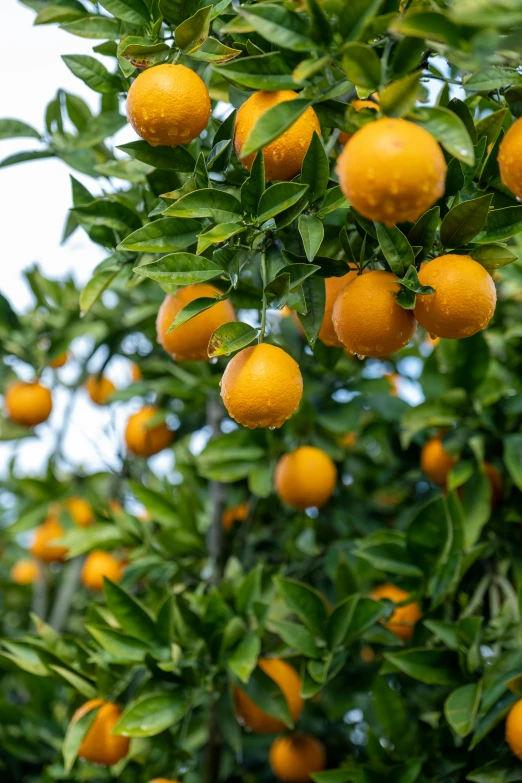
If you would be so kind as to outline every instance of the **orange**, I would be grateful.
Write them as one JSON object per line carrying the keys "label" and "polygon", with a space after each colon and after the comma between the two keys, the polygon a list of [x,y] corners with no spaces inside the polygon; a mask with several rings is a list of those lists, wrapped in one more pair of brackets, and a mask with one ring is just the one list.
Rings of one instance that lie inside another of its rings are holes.
{"label": "orange", "polygon": [[265,343],[243,349],[237,353],[227,365],[221,381],[221,395],[229,415],[239,423],[251,429],[263,427],[276,428],[281,427],[296,411],[300,403],[303,390],[303,380],[297,362],[281,348]]}
{"label": "orange", "polygon": [[489,480],[491,487],[491,506],[494,507],[502,500],[504,484],[502,475],[495,466],[488,462],[484,462],[484,471]]}
{"label": "orange", "polygon": [[106,404],[110,395],[117,389],[111,380],[104,376],[99,377],[93,375],[88,377],[85,386],[87,392],[92,402],[100,406]]}
{"label": "orange", "polygon": [[66,501],[65,505],[75,524],[81,527],[86,527],[92,525],[94,521],[94,515],[92,507],[85,499],[78,497],[71,497]]}
{"label": "orange", "polygon": [[418,321],[430,334],[444,338],[457,339],[472,336],[487,326],[495,311],[496,301],[496,290],[494,282],[485,268],[469,256],[449,254],[437,258],[423,265],[419,273],[419,280],[422,285],[431,286],[435,289],[435,294],[417,295],[414,313]]}
{"label": "orange", "polygon": [[400,375],[396,373],[390,373],[385,376],[389,384],[390,388],[389,392],[390,396],[398,396],[399,387]]}
{"label": "orange", "polygon": [[151,783],[177,783],[177,781],[173,781],[169,779],[161,778],[157,778],[150,781],[148,782]]}
{"label": "orange", "polygon": [[339,441],[339,445],[343,446],[344,448],[348,449],[352,448],[355,444],[357,440],[357,433],[350,431],[341,436]]}
{"label": "orange", "polygon": [[[321,131],[319,120],[314,110],[310,106],[286,131],[262,150],[264,160],[266,180],[289,180],[300,173],[303,161],[315,131],[320,135]],[[254,161],[256,153],[242,157],[241,151],[250,132],[262,115],[269,109],[278,104],[298,98],[298,94],[291,90],[281,90],[276,92],[260,91],[250,96],[242,105],[237,114],[234,133],[234,148],[238,158],[246,169],[250,170]]]}
{"label": "orange", "polygon": [[52,369],[57,369],[65,365],[68,359],[68,352],[64,351],[49,361],[49,367],[54,368]]}
{"label": "orange", "polygon": [[209,121],[211,108],[209,92],[204,82],[192,69],[180,64],[162,64],[146,70],[139,74],[129,89],[127,100],[127,110],[128,120],[136,132],[152,146],[160,145],[173,147],[191,142],[205,129]]}
{"label": "orange", "polygon": [[512,124],[501,143],[499,149],[498,160],[502,182],[517,198],[522,198],[522,123],[520,117]]}
{"label": "orange", "polygon": [[127,449],[138,456],[149,457],[161,451],[171,445],[175,436],[164,421],[151,427],[147,425],[158,413],[158,409],[153,406],[146,406],[129,417],[125,432],[125,438]]}
{"label": "orange", "polygon": [[222,293],[213,286],[205,283],[191,285],[177,290],[176,295],[167,295],[159,310],[156,322],[157,340],[172,358],[178,361],[189,361],[208,360],[208,345],[213,332],[220,326],[228,322],[236,320],[234,309],[228,300],[220,301],[208,309],[199,314],[168,334],[167,332],[180,310],[189,303],[199,298],[214,298]]}
{"label": "orange", "polygon": [[396,282],[396,276],[389,272],[377,270],[357,276],[347,285],[336,299],[333,310],[333,324],[338,337],[350,353],[363,357],[385,357],[396,352],[408,344],[416,331],[416,321],[411,311],[406,310],[396,303],[395,296],[401,286]]}
{"label": "orange", "polygon": [[285,783],[309,783],[313,779],[309,776],[326,768],[326,752],[322,743],[311,734],[293,734],[293,735],[280,737],[274,741],[270,749],[269,759],[271,768],[275,776]]}
{"label": "orange", "polygon": [[352,281],[357,275],[357,271],[351,271],[341,277],[326,278],[325,283],[326,292],[325,309],[323,319],[318,337],[325,345],[333,347],[343,347],[335,331],[332,319],[333,308],[336,299],[346,284]]}
{"label": "orange", "polygon": [[79,757],[91,762],[105,766],[113,766],[127,755],[129,748],[129,739],[125,737],[111,734],[112,730],[118,721],[122,713],[121,709],[114,703],[104,701],[100,699],[91,699],[79,708],[72,717],[72,723],[78,720],[84,715],[99,706],[99,708],[92,724],[82,742],[78,753]]}
{"label": "orange", "polygon": [[[352,106],[358,111],[364,108],[371,109],[377,111],[379,107],[376,102],[369,100],[364,100],[356,99],[352,101]],[[341,131],[338,138],[340,143],[344,145],[352,138],[354,134],[349,132]]]}
{"label": "orange", "polygon": [[513,754],[522,760],[522,698],[513,705],[506,718],[506,726],[505,735],[506,741],[510,748]]}
{"label": "orange", "polygon": [[139,381],[143,379],[143,376],[140,368],[137,363],[133,362],[132,361],[131,368],[131,379],[133,383],[139,382]]}
{"label": "orange", "polygon": [[235,506],[224,510],[222,516],[222,525],[226,531],[230,531],[233,527],[235,522],[243,521],[247,518],[249,510],[249,505],[247,501]]}
{"label": "orange", "polygon": [[34,530],[33,535],[33,540],[30,549],[31,554],[36,558],[45,562],[63,561],[68,551],[66,547],[56,544],[50,543],[63,536],[65,531],[57,518],[53,516],[49,516],[45,521]]}
{"label": "orange", "polygon": [[37,581],[41,573],[41,569],[37,562],[31,559],[21,559],[13,567],[10,574],[13,582],[20,585],[26,585]]}
{"label": "orange", "polygon": [[[403,640],[409,640],[413,635],[415,625],[422,616],[422,612],[418,603],[412,601],[403,606],[397,607],[388,621],[384,623],[386,627],[397,636]],[[382,599],[387,599],[395,603],[402,603],[408,598],[409,593],[402,589],[392,584],[383,584],[371,590],[370,597],[378,601]]]}
{"label": "orange", "polygon": [[301,510],[311,507],[320,507],[328,501],[333,493],[337,478],[337,470],[331,458],[322,450],[311,446],[302,446],[290,453],[283,455],[277,463],[274,479],[276,492],[281,500],[294,508]]}
{"label": "orange", "polygon": [[421,452],[421,468],[429,480],[441,487],[446,485],[448,475],[452,468],[457,463],[458,459],[445,450],[440,436],[435,436],[428,440],[424,445]]}
{"label": "orange", "polygon": [[37,381],[29,382],[18,381],[11,384],[6,390],[4,400],[7,416],[15,423],[29,427],[35,426],[46,421],[52,410],[52,398],[50,390]]}
{"label": "orange", "polygon": [[404,119],[384,118],[368,124],[355,133],[338,158],[337,172],[341,189],[356,211],[368,219],[389,225],[405,221],[414,222],[444,194],[447,167],[441,149],[433,137],[424,129]]}
{"label": "orange", "polygon": [[103,580],[105,576],[113,582],[119,582],[123,575],[123,568],[122,564],[107,552],[100,550],[95,550],[88,555],[84,563],[81,574],[81,580],[85,587],[95,591],[101,591],[103,588]]}
{"label": "orange", "polygon": [[[304,706],[304,702],[300,695],[301,685],[300,677],[294,668],[283,660],[276,658],[259,658],[258,664],[265,674],[277,684],[285,696],[293,721],[297,721],[300,716]],[[235,686],[234,693],[235,704],[237,713],[247,728],[256,733],[269,734],[281,731],[286,727],[281,721],[265,713],[239,688]]]}

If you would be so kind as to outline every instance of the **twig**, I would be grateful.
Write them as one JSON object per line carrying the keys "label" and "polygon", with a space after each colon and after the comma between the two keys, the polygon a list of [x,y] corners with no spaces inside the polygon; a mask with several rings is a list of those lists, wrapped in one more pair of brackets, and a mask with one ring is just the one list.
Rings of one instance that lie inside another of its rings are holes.
{"label": "twig", "polygon": [[73,597],[78,587],[82,567],[84,561],[84,557],[75,557],[64,569],[62,578],[50,616],[49,623],[56,632],[60,633],[65,625]]}

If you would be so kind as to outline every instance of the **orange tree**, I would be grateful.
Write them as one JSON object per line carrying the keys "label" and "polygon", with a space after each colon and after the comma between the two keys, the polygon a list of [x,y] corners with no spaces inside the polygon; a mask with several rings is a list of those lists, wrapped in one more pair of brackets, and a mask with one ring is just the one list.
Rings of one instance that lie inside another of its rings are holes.
{"label": "orange tree", "polygon": [[[522,14],[518,0],[342,0],[212,5],[174,0],[24,0],[41,24],[57,24],[73,35],[93,39],[94,56],[67,55],[64,62],[101,98],[97,115],[79,97],[60,90],[48,106],[42,132],[14,119],[0,120],[0,138],[33,137],[40,146],[2,161],[2,167],[52,155],[93,180],[94,194],[74,177],[64,239],[81,229],[108,254],[80,293],[71,280],[47,280],[36,267],[26,273],[35,305],[24,313],[0,298],[1,376],[5,411],[0,430],[15,455],[2,474],[0,770],[7,781],[283,781],[297,783],[464,781],[491,783],[522,780],[522,659],[520,631],[522,424],[519,234],[522,230],[522,77],[519,71]],[[127,426],[115,429],[120,463],[93,474],[69,462],[62,444],[77,397],[87,392],[93,403],[127,411]],[[55,445],[42,475],[25,477],[15,452],[18,439],[37,437],[51,427]],[[132,384],[116,388],[103,371],[123,355],[132,363]],[[125,123],[122,100],[138,139],[115,149],[110,139]],[[166,477],[150,458],[168,448],[175,467]],[[66,416],[51,410],[57,392],[69,398]],[[108,69],[96,55],[113,59]]]}

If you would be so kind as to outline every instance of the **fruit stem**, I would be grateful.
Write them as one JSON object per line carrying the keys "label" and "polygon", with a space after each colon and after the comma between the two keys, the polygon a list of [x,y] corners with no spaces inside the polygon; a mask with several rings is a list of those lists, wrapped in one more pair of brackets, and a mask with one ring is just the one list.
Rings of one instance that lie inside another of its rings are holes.
{"label": "fruit stem", "polygon": [[267,298],[265,291],[267,271],[266,266],[266,256],[265,251],[262,251],[261,258],[261,275],[263,288],[262,309],[261,322],[259,335],[258,340],[259,343],[262,343],[265,335],[266,323]]}

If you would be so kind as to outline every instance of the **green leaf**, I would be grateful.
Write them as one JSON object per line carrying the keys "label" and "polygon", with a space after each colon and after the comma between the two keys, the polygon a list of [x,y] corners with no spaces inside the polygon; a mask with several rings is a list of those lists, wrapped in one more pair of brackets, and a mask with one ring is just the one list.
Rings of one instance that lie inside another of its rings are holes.
{"label": "green leaf", "polygon": [[[117,50],[117,54],[122,72],[132,74],[135,68],[151,67],[165,61],[171,51],[167,44],[162,42],[154,43],[149,39],[137,36],[128,36],[120,42]],[[122,63],[122,59],[127,62]]]}
{"label": "green leaf", "polygon": [[369,598],[361,597],[356,604],[344,642],[345,646],[350,644],[362,636],[374,626],[387,612],[387,608],[381,603]]}
{"label": "green leaf", "polygon": [[72,769],[84,738],[93,724],[99,709],[99,705],[94,707],[83,715],[76,721],[70,721],[63,743],[62,750],[64,761],[65,772],[69,773]]}
{"label": "green leaf", "polygon": [[498,209],[494,209],[489,212],[485,228],[479,235],[475,237],[475,242],[484,243],[503,241],[522,232],[522,205]]}
{"label": "green leaf", "polygon": [[208,5],[200,9],[194,14],[176,27],[175,34],[175,40],[176,44],[184,54],[195,52],[204,42],[208,36],[213,5]]}
{"label": "green leaf", "polygon": [[306,308],[306,313],[298,312],[299,320],[302,326],[309,345],[313,348],[316,342],[324,317],[326,296],[324,279],[316,277],[311,277],[304,281],[301,290],[304,300]]}
{"label": "green leaf", "polygon": [[348,783],[357,779],[354,770],[346,769],[339,769],[335,770],[330,770],[321,772],[311,773],[310,778],[316,783]]}
{"label": "green leaf", "polygon": [[356,87],[366,91],[373,91],[378,89],[381,81],[381,66],[379,58],[376,52],[364,43],[353,42],[345,45],[343,49],[342,66],[348,78]]}
{"label": "green leaf", "polygon": [[469,243],[483,228],[488,218],[489,210],[493,195],[489,194],[462,202],[451,209],[443,219],[440,229],[440,236],[442,244],[448,248],[454,248]]}
{"label": "green leaf", "polygon": [[415,104],[420,93],[421,87],[420,80],[421,72],[415,72],[403,78],[388,85],[379,95],[379,105],[381,110],[386,116],[393,117],[402,117],[410,111]]}
{"label": "green leaf", "polygon": [[308,186],[299,184],[294,182],[281,182],[273,185],[264,191],[259,201],[257,220],[258,224],[262,224],[297,203],[307,191]]}
{"label": "green leaf", "polygon": [[49,668],[53,671],[63,680],[69,685],[73,687],[76,691],[88,699],[93,699],[96,695],[96,690],[92,684],[87,679],[64,667],[50,664]]}
{"label": "green leaf", "polygon": [[460,687],[451,693],[446,700],[444,706],[444,712],[446,719],[455,732],[461,737],[465,737],[469,735],[473,729],[477,714],[480,701],[481,691],[481,681],[473,684],[468,684]]}
{"label": "green leaf", "polygon": [[435,289],[430,286],[423,286],[419,280],[417,271],[415,265],[410,265],[407,270],[405,276],[397,281],[403,286],[415,294],[429,295],[435,293]]}
{"label": "green leaf", "polygon": [[87,55],[63,55],[62,58],[67,66],[73,74],[83,81],[88,86],[95,91],[104,94],[110,94],[118,92],[122,89],[121,81],[116,75],[109,73],[105,66],[95,58]]}
{"label": "green leaf", "polygon": [[304,159],[300,179],[301,184],[308,185],[307,197],[311,203],[321,198],[325,195],[328,184],[330,173],[329,161],[320,136],[314,131],[313,137]]}
{"label": "green leaf", "polygon": [[50,24],[70,21],[79,17],[85,16],[85,10],[78,2],[78,5],[65,5],[57,3],[43,7],[39,10],[34,21],[34,25]]}
{"label": "green leaf", "polygon": [[192,59],[212,63],[225,63],[241,54],[241,50],[232,48],[225,45],[218,40],[212,37],[208,37],[198,49],[190,53],[189,57]]}
{"label": "green leaf", "polygon": [[216,223],[238,222],[243,214],[241,204],[236,197],[225,191],[209,188],[203,188],[187,194],[164,211],[164,215],[192,218],[210,218]]}
{"label": "green leaf", "polygon": [[[170,327],[166,332],[169,333],[193,318],[202,312],[214,306],[219,299],[213,298],[202,297],[188,303],[188,304],[179,311]],[[219,481],[224,479],[215,479]]]}
{"label": "green leaf", "polygon": [[186,713],[187,706],[186,699],[179,694],[163,692],[149,695],[133,703],[127,707],[112,730],[113,734],[129,737],[146,737],[155,736],[180,721]]}
{"label": "green leaf", "polygon": [[41,139],[41,135],[31,126],[25,123],[15,119],[0,119],[0,139],[20,138],[21,137]]}
{"label": "green leaf", "polygon": [[410,230],[408,234],[408,241],[412,247],[422,247],[422,250],[417,257],[417,260],[422,261],[431,250],[435,239],[440,217],[440,207],[435,206],[423,214],[417,221]]}
{"label": "green leaf", "polygon": [[489,67],[472,74],[469,78],[465,79],[463,85],[466,90],[471,90],[479,92],[487,92],[511,86],[518,86],[522,84],[522,75],[514,70],[509,70],[505,68]]}
{"label": "green leaf", "polygon": [[215,330],[209,342],[208,353],[209,357],[228,356],[236,351],[240,350],[252,343],[258,337],[258,329],[252,327],[248,324],[239,321],[223,324]]}
{"label": "green leaf", "polygon": [[452,543],[452,531],[451,520],[447,508],[445,499],[440,497],[429,502],[420,509],[412,520],[407,532],[406,538],[408,551],[412,559],[422,570],[428,578],[435,574],[446,560]]}
{"label": "green leaf", "polygon": [[83,227],[104,226],[125,235],[141,227],[141,221],[137,214],[131,209],[118,201],[110,201],[106,199],[99,198],[88,204],[84,204],[77,206],[72,210],[78,221]]}
{"label": "green leaf", "polygon": [[79,302],[81,313],[84,314],[96,303],[102,294],[108,287],[118,274],[118,271],[110,271],[97,273],[91,278],[82,290],[80,294]]}
{"label": "green leaf", "polygon": [[281,54],[277,52],[269,53],[270,54],[248,57],[241,57],[224,64],[216,64],[214,67],[217,74],[232,81],[241,87],[254,90],[260,89],[268,90],[292,89],[302,87],[292,77],[290,69],[286,64]]}
{"label": "green leaf", "polygon": [[244,182],[241,187],[241,201],[244,212],[253,215],[257,214],[259,201],[265,190],[265,175],[264,160],[262,152],[258,152],[255,158],[250,171],[250,175]]}
{"label": "green leaf", "polygon": [[143,0],[99,0],[100,4],[110,13],[116,17],[132,24],[138,25],[142,25],[149,22],[150,14],[148,8]]}
{"label": "green leaf", "polygon": [[198,236],[197,253],[200,254],[204,252],[209,247],[214,244],[219,244],[224,242],[230,238],[245,231],[247,226],[238,225],[235,221],[231,223],[223,223],[215,226]]}
{"label": "green leaf", "polygon": [[118,250],[124,250],[141,252],[158,253],[181,250],[195,243],[201,230],[199,222],[185,218],[163,218],[149,223],[126,237],[118,246]]}
{"label": "green leaf", "polygon": [[414,256],[412,248],[405,236],[396,226],[388,227],[376,222],[375,226],[380,247],[393,273],[402,278],[409,265],[414,264]]}
{"label": "green leaf", "polygon": [[103,588],[108,608],[115,618],[122,630],[126,634],[154,645],[156,640],[156,634],[155,623],[150,615],[141,604],[132,597],[120,586],[105,578]]}
{"label": "green leaf", "polygon": [[185,252],[179,252],[165,256],[158,260],[134,268],[135,273],[150,278],[170,287],[184,286],[207,281],[223,275],[223,271],[221,267],[210,259]]}
{"label": "green leaf", "polygon": [[392,26],[393,30],[407,36],[424,38],[431,41],[447,44],[458,49],[461,44],[461,36],[459,28],[445,14],[434,11],[425,11],[420,9],[416,9],[407,12],[396,19]]}
{"label": "green leaf", "polygon": [[376,569],[411,577],[420,576],[422,573],[417,564],[413,562],[407,551],[404,534],[394,531],[386,531],[380,530],[370,534],[363,539],[357,540],[354,553],[357,557],[366,560]]}
{"label": "green leaf", "polygon": [[511,433],[504,436],[504,461],[511,477],[518,489],[522,490],[522,434],[516,433]]}
{"label": "green leaf", "polygon": [[392,742],[394,746],[401,755],[407,754],[410,744],[409,739],[411,726],[405,705],[404,697],[396,690],[390,687],[385,678],[381,676],[376,676],[373,681],[372,690],[374,708],[384,736],[387,740]]}
{"label": "green leaf", "polygon": [[386,660],[401,671],[414,679],[429,685],[453,685],[459,683],[460,677],[455,654],[447,650],[416,648],[394,653],[385,653],[384,656]]}
{"label": "green leaf", "polygon": [[89,118],[80,132],[74,140],[72,145],[75,150],[82,149],[94,146],[104,141],[109,137],[114,135],[117,131],[125,125],[127,121],[119,112],[107,112],[95,117]]}
{"label": "green leaf", "polygon": [[326,632],[326,638],[330,649],[334,650],[343,643],[348,633],[352,620],[356,606],[359,600],[359,595],[353,595],[346,598],[335,607],[329,617]]}
{"label": "green leaf", "polygon": [[117,41],[120,36],[120,22],[107,16],[93,15],[61,24],[60,27],[67,32],[82,38],[108,40]]}
{"label": "green leaf", "polygon": [[308,628],[317,633],[322,634],[325,629],[328,615],[326,605],[321,595],[314,589],[303,583],[293,580],[280,577],[276,577],[275,582],[278,590],[282,598],[290,610],[299,617]]}
{"label": "green leaf", "polygon": [[131,157],[157,169],[164,170],[172,170],[190,174],[194,170],[195,163],[194,159],[187,149],[182,146],[178,146],[174,148],[161,146],[153,147],[149,145],[146,141],[140,140],[118,146],[117,149],[126,153]]}
{"label": "green leaf", "polygon": [[293,728],[293,723],[286,698],[276,683],[258,666],[253,671],[247,683],[241,687],[247,695],[262,711],[284,723],[289,728]]}
{"label": "green leaf", "polygon": [[269,109],[261,115],[249,133],[241,150],[241,158],[245,157],[265,147],[279,137],[294,124],[297,120],[311,105],[311,100],[296,98],[279,103]]}
{"label": "green leaf", "polygon": [[316,643],[314,635],[302,626],[288,621],[276,621],[271,624],[282,640],[290,647],[309,658],[319,657],[320,649]]}
{"label": "green leaf", "polygon": [[448,153],[469,166],[473,166],[475,162],[474,146],[464,123],[458,115],[446,108],[440,107],[431,107],[416,111],[416,122],[426,130],[446,149]]}
{"label": "green leaf", "polygon": [[142,662],[149,651],[149,645],[144,642],[117,632],[112,629],[106,628],[100,626],[86,625],[88,631],[100,645],[113,659],[119,663],[127,663]]}
{"label": "green leaf", "polygon": [[517,260],[518,256],[504,244],[489,244],[469,249],[469,255],[486,269],[490,271],[501,268],[512,263]]}
{"label": "green leaf", "polygon": [[243,18],[252,24],[256,32],[271,43],[283,48],[299,52],[309,52],[311,45],[309,34],[309,29],[302,15],[295,14],[282,6],[268,3],[254,5],[242,6],[237,9]]}
{"label": "green leaf", "polygon": [[338,22],[342,36],[347,40],[357,40],[361,34],[365,26],[378,12],[382,4],[382,0],[353,0],[348,4],[341,4],[339,9],[338,18]]}
{"label": "green leaf", "polygon": [[246,635],[228,658],[227,663],[230,670],[244,683],[248,682],[252,673],[256,667],[261,647],[260,638],[254,634],[251,633]]}
{"label": "green leaf", "polygon": [[24,162],[48,158],[55,157],[55,153],[47,150],[38,150],[34,151],[16,153],[7,157],[0,162],[0,168],[5,168],[9,166]]}
{"label": "green leaf", "polygon": [[324,237],[324,226],[322,221],[318,218],[312,215],[305,214],[301,214],[298,219],[298,228],[303,244],[306,256],[309,262],[312,262],[318,252]]}

